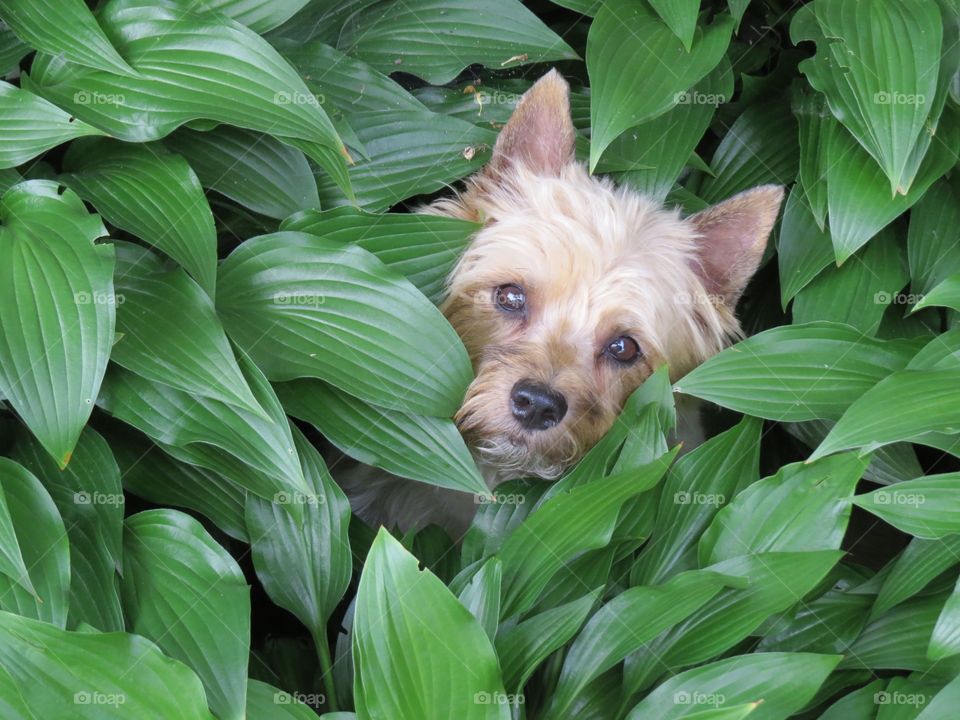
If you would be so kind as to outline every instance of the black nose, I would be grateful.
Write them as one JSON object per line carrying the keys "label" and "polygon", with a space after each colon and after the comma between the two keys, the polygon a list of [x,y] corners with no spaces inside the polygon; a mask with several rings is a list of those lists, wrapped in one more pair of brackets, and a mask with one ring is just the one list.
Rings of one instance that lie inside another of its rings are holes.
{"label": "black nose", "polygon": [[514,385],[511,394],[511,409],[514,416],[524,427],[530,430],[545,430],[560,423],[567,411],[567,404],[564,396],[545,385],[528,380],[521,380]]}

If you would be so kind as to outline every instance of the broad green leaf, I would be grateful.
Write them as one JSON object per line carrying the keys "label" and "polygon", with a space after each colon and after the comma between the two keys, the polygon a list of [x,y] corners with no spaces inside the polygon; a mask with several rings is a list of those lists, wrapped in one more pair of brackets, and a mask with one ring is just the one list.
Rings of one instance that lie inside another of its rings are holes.
{"label": "broad green leaf", "polygon": [[60,144],[79,137],[103,134],[98,130],[75,118],[39,96],[0,80],[0,150],[0,168],[10,168],[21,164]]}
{"label": "broad green leaf", "polygon": [[947,278],[935,286],[919,298],[912,311],[916,311],[926,307],[934,306],[950,308],[954,310],[960,310],[960,273]]}
{"label": "broad green leaf", "polygon": [[353,659],[355,670],[354,700],[359,717],[419,720],[430,717],[454,717],[464,720],[506,720],[509,716],[499,667],[492,645],[475,618],[431,572],[419,569],[417,560],[382,528],[368,555],[359,584],[353,630]]}
{"label": "broad green leaf", "polygon": [[838,549],[845,533],[851,508],[849,500],[868,463],[852,452],[810,464],[796,463],[784,466],[774,475],[754,483],[740,493],[718,513],[700,539],[698,551],[701,567],[744,555],[769,552],[807,551]]}
{"label": "broad green leaf", "polygon": [[287,413],[313,425],[344,453],[366,464],[381,468],[393,474],[428,484],[486,496],[488,489],[467,447],[452,421],[445,418],[415,415],[377,407],[357,399],[330,385],[314,379],[301,379],[275,385],[276,392]]}
{"label": "broad green leaf", "polygon": [[170,267],[145,248],[127,243],[116,242],[115,290],[117,295],[117,340],[111,355],[112,361],[146,379],[165,384],[187,393],[233,405],[266,417],[265,412],[254,397],[238,365],[233,351],[217,316],[212,300],[197,283],[180,268]]}
{"label": "broad green leaf", "polygon": [[801,63],[800,68],[814,88],[824,93],[831,110],[876,162],[887,177],[891,195],[898,192],[904,194],[910,189],[916,169],[911,156],[929,120],[935,128],[937,117],[930,117],[935,103],[943,37],[943,26],[937,2],[924,1],[903,3],[896,0],[878,0],[867,3],[847,3],[842,0],[816,0],[796,13],[791,23],[790,34],[795,43],[809,39],[817,44],[817,55]]}
{"label": "broad green leaf", "polygon": [[684,672],[669,679],[649,695],[627,716],[627,720],[693,718],[696,712],[714,707],[736,706],[746,703],[759,703],[749,715],[750,720],[778,720],[792,715],[803,707],[813,696],[840,660],[840,656],[802,653],[754,653],[728,658]]}
{"label": "broad green leaf", "polygon": [[800,651],[845,653],[855,641],[866,622],[872,599],[870,595],[831,591],[812,601],[801,602],[797,608],[774,622],[757,647],[761,651]]}
{"label": "broad green leaf", "polygon": [[885,680],[878,679],[866,686],[845,695],[828,707],[824,713],[820,716],[819,720],[874,720],[878,709],[876,700],[886,684]]}
{"label": "broad green leaf", "polygon": [[781,421],[839,418],[850,405],[884,378],[905,366],[916,348],[907,341],[885,341],[873,339],[850,327],[828,322],[817,322],[804,325],[777,327],[749,338],[723,351],[689,373],[675,385],[675,390],[751,415]]}
{"label": "broad green leaf", "polygon": [[[899,440],[921,440],[924,433],[938,433],[955,434],[960,432],[960,366],[947,369],[921,370],[902,370],[889,375],[863,394],[850,406],[810,458],[815,459],[836,451],[860,447],[862,453]],[[895,413],[890,413],[890,408],[897,408]]]}
{"label": "broad green leaf", "polygon": [[937,661],[960,653],[960,590],[956,587],[948,598],[938,618],[931,637],[927,656],[932,660]]}
{"label": "broad green leaf", "polygon": [[[317,643],[326,643],[326,623],[349,585],[352,571],[352,558],[347,530],[350,514],[348,501],[340,488],[334,483],[320,454],[299,431],[294,428],[293,436],[307,482],[313,492],[308,498],[289,496],[270,502],[252,495],[247,495],[246,522],[250,536],[253,561],[259,578],[273,602],[293,613],[312,633]],[[286,502],[304,502],[303,521],[295,521],[281,506]]]}
{"label": "broad green leaf", "polygon": [[464,568],[497,552],[506,538],[528,517],[548,488],[548,483],[522,480],[514,480],[499,484],[491,497],[492,501],[479,504],[471,526],[462,540],[461,561]]}
{"label": "broad green leaf", "polygon": [[916,718],[916,720],[949,720],[953,715],[960,700],[960,678],[955,678],[949,683],[927,704]]}
{"label": "broad green leaf", "polygon": [[913,357],[906,367],[907,370],[948,369],[960,367],[960,328],[954,328],[936,336]]}
{"label": "broad green leaf", "polygon": [[223,125],[206,132],[198,132],[183,128],[167,136],[162,143],[186,159],[204,187],[217,192],[253,211],[272,218],[281,219],[299,211],[320,208],[315,179],[308,163],[302,152],[267,135],[236,127]]}
{"label": "broad green leaf", "polygon": [[841,667],[845,668],[892,669],[928,671],[934,664],[927,656],[929,641],[937,620],[944,605],[947,595],[939,595],[909,600],[871,621],[847,653]]}
{"label": "broad green leaf", "polygon": [[598,590],[573,601],[532,616],[502,631],[497,638],[496,647],[503,671],[504,683],[507,689],[521,691],[533,673],[552,653],[565,645],[580,629],[600,594]]}
{"label": "broad green leaf", "polygon": [[[483,564],[471,580],[458,595],[459,601],[475,616],[489,638],[493,641],[496,635],[499,626],[502,577],[502,563],[496,558],[492,558]],[[508,674],[504,685],[511,687]],[[510,656],[500,652],[500,656],[505,659]],[[541,632],[536,639],[543,638]]]}
{"label": "broad green leaf", "polygon": [[171,4],[184,10],[198,12],[208,11],[225,15],[249,27],[256,32],[261,34],[281,25],[309,4],[309,0],[173,0]]}
{"label": "broad green leaf", "polygon": [[17,171],[12,169],[0,169],[0,194],[4,193],[12,187],[23,181],[23,179]]}
{"label": "broad green leaf", "polygon": [[602,4],[588,34],[586,61],[591,83],[591,136],[590,167],[594,168],[608,145],[626,130],[667,111],[682,100],[683,93],[695,85],[720,63],[729,43],[733,20],[727,15],[720,15],[711,26],[696,29],[690,51],[685,50],[682,43],[647,5],[629,0],[611,0]]}
{"label": "broad green leaf", "polygon": [[65,468],[82,429],[90,416],[104,373],[114,337],[113,247],[93,244],[95,239],[107,234],[98,216],[89,214],[78,196],[69,191],[60,194],[57,183],[38,179],[14,186],[0,198],[0,391],[60,466]]}
{"label": "broad green leaf", "polygon": [[[246,357],[239,357],[239,364],[255,397],[268,414],[269,419],[218,401],[197,397],[165,385],[154,383],[116,366],[112,367],[98,402],[103,409],[140,430],[177,459],[214,470],[261,497],[272,499],[279,493],[310,495],[310,490],[304,479],[286,417],[268,382]],[[300,506],[288,506],[296,516]]]}
{"label": "broad green leaf", "polygon": [[31,47],[19,39],[4,21],[0,20],[0,77],[5,77],[17,69],[22,59],[32,51]]}
{"label": "broad green leaf", "polygon": [[28,484],[32,483],[29,472],[21,465],[6,458],[0,458],[0,573],[4,576],[5,584],[9,584],[11,581],[39,601],[40,599],[33,585],[21,551],[12,516],[3,489],[17,483]]}
{"label": "broad green leaf", "polygon": [[885,576],[871,612],[871,617],[875,617],[883,613],[919,592],[934,579],[950,568],[960,563],[960,533],[931,540],[914,537],[890,566],[890,570]]}
{"label": "broad green leaf", "polygon": [[681,457],[668,473],[650,542],[642,550],[631,572],[631,585],[651,585],[661,583],[678,572],[698,567],[696,552],[697,541],[721,508],[732,499],[739,489],[754,483],[758,478],[761,422],[747,416],[735,427],[709,440]]}
{"label": "broad green leaf", "polygon": [[686,51],[690,52],[700,8],[700,0],[651,0],[650,4],[661,18],[681,41]]}
{"label": "broad green leaf", "polygon": [[337,47],[344,52],[366,62],[385,74],[400,70],[417,76],[434,85],[441,85],[451,81],[468,65],[481,64],[497,69],[531,63],[576,59],[578,54],[517,0],[489,0],[481,5],[464,0],[411,0],[403,3],[382,2],[360,9],[343,28],[337,41]]}
{"label": "broad green leaf", "polygon": [[216,274],[216,235],[213,216],[197,177],[183,158],[166,152],[161,146],[124,143],[106,139],[96,139],[72,144],[64,160],[66,171],[59,179],[96,208],[109,223],[142,239],[150,246],[160,250],[183,266],[212,297],[214,293]]}
{"label": "broad green leaf", "polygon": [[124,608],[131,630],[152,640],[168,655],[192,667],[203,682],[210,708],[221,720],[244,718],[250,634],[250,603],[249,590],[242,571],[233,559],[193,518],[175,510],[146,510],[128,518],[125,523],[122,592]]}
{"label": "broad green leaf", "polygon": [[403,275],[435,304],[439,304],[445,293],[446,280],[474,233],[480,229],[480,224],[458,219],[426,214],[410,213],[370,214],[351,207],[343,207],[321,212],[305,212],[287,219],[281,226],[282,230],[310,233],[337,244],[353,244],[373,254],[384,264]]}
{"label": "broad green leaf", "polygon": [[811,211],[809,199],[796,185],[787,198],[777,241],[777,255],[781,288],[781,303],[784,310],[795,296],[806,287],[826,268],[834,261],[834,253],[829,233],[817,227],[816,220]]}
{"label": "broad green leaf", "polygon": [[653,487],[663,476],[676,454],[676,449],[638,470],[595,480],[557,495],[544,503],[507,537],[497,554],[503,565],[503,600],[502,617],[508,618],[532,607],[540,593],[555,573],[575,556],[587,550],[606,546],[610,541],[621,506],[629,499]]}
{"label": "broad green leaf", "polygon": [[463,344],[438,310],[404,278],[359,247],[338,245],[306,233],[283,232],[247,240],[226,259],[220,268],[217,308],[229,335],[263,370],[270,379],[280,381],[303,377],[318,377],[359,398],[394,409],[437,416],[451,416],[459,406],[472,372]]}
{"label": "broad green leaf", "polygon": [[[804,85],[798,83],[793,86],[791,96],[791,109],[797,119],[799,130],[799,170],[798,187],[794,190],[805,199],[805,204],[820,231],[825,232],[828,207],[826,172],[831,160],[828,154],[828,139],[833,120],[823,95],[811,91]],[[833,258],[832,251],[828,257]]]}
{"label": "broad green leaf", "polygon": [[[0,612],[0,663],[24,698],[29,698],[30,718],[57,718],[68,717],[72,720],[102,720],[117,716],[172,718],[180,720],[214,720],[207,708],[203,687],[195,674],[185,665],[163,654],[157,645],[138,635],[117,632],[103,633],[80,631],[68,632],[49,624],[6,612]],[[38,678],[43,678],[42,691],[38,691]]]}
{"label": "broad green leaf", "polygon": [[908,281],[908,275],[899,239],[891,228],[886,228],[865,247],[852,256],[842,267],[831,266],[825,269],[795,296],[793,307],[793,323],[798,324],[818,320],[827,320],[849,325],[869,335],[875,335],[887,308]]}
{"label": "broad green leaf", "polygon": [[161,139],[188,121],[204,119],[268,133],[303,150],[347,187],[342,145],[329,120],[297,74],[269,44],[250,29],[228,19],[183,12],[169,5],[135,6],[125,0],[110,0],[101,11],[100,20],[124,57],[140,74],[134,78],[79,67],[54,54],[39,56],[32,66],[29,87],[82,119],[120,140],[140,142]]}
{"label": "broad green leaf", "polygon": [[907,244],[913,294],[923,295],[948,278],[960,271],[960,192],[956,183],[939,180],[933,184],[911,210]]}
{"label": "broad green leaf", "polygon": [[905,532],[920,538],[937,539],[960,532],[960,473],[945,473],[937,475],[931,475],[879,489],[867,494],[854,497],[853,502]]}
{"label": "broad green leaf", "polygon": [[39,50],[58,55],[85,66],[110,72],[133,76],[137,74],[120,55],[112,44],[83,0],[0,0],[0,15],[15,33],[31,46]]}
{"label": "broad green leaf", "polygon": [[39,479],[49,493],[63,520],[69,540],[70,560],[70,579],[69,626],[74,627],[79,623],[86,623],[106,632],[124,630],[116,572],[121,568],[123,520],[125,503],[119,470],[108,445],[100,435],[88,426],[82,433],[70,464],[62,472],[36,440],[24,432],[18,433],[12,456]]}
{"label": "broad green leaf", "polygon": [[[301,700],[301,693],[292,694],[252,678],[248,680],[246,702],[246,719],[251,720],[316,720],[317,715],[312,708]],[[323,715],[324,720],[354,720],[355,716],[351,713],[334,713]]]}
{"label": "broad green leaf", "polygon": [[592,681],[663,632],[690,615],[718,593],[725,584],[723,577],[711,572],[695,571],[679,575],[664,585],[633,587],[621,593],[608,602],[592,616],[567,653],[550,710],[550,718],[572,718],[569,712],[577,695]]}

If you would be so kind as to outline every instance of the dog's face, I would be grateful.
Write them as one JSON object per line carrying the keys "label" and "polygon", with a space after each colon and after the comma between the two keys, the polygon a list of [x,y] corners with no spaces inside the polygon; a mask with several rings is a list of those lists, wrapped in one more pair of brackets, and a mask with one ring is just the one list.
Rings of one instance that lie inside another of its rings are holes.
{"label": "dog's face", "polygon": [[498,140],[489,167],[468,181],[466,191],[455,200],[442,201],[433,210],[480,220],[484,223],[452,274],[443,310],[471,355],[476,375],[455,421],[484,462],[503,476],[555,477],[572,464],[610,428],[628,396],[662,363],[668,363],[673,377],[679,377],[716,352],[740,331],[732,309],[759,262],[782,199],[782,189],[768,186],[749,191],[686,219],[631,191],[590,176],[573,158],[574,130],[570,119],[567,84],[553,71],[526,93]]}

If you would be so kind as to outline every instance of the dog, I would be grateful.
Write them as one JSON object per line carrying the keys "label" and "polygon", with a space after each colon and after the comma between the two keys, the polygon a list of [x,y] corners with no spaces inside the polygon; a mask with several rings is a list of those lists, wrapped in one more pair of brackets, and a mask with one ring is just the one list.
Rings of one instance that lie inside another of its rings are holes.
{"label": "dog", "polygon": [[[455,420],[490,487],[517,477],[556,479],[608,431],[631,393],[659,366],[666,363],[674,381],[742,335],[734,312],[739,297],[759,265],[784,196],[781,186],[760,186],[686,218],[630,189],[590,175],[574,158],[575,133],[570,114],[568,83],[553,69],[526,91],[498,137],[488,166],[467,180],[463,191],[428,205],[420,211],[476,221],[481,225],[449,277],[442,311],[461,338],[476,372]],[[356,513],[368,522],[408,530],[436,523],[457,539],[468,528],[476,508],[473,496],[390,476],[367,467],[340,477]],[[686,451],[702,439],[696,409],[680,407],[678,435],[684,437]]]}

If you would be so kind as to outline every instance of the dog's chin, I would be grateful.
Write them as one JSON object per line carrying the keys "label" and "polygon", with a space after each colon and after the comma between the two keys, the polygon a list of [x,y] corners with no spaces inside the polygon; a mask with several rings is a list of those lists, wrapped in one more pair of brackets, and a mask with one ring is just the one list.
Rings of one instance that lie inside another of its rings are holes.
{"label": "dog's chin", "polygon": [[497,483],[518,478],[537,478],[545,480],[556,480],[578,460],[581,454],[574,443],[559,430],[552,439],[532,438],[529,434],[519,431],[515,433],[502,433],[483,435],[472,433],[468,438],[468,442],[478,461]]}

